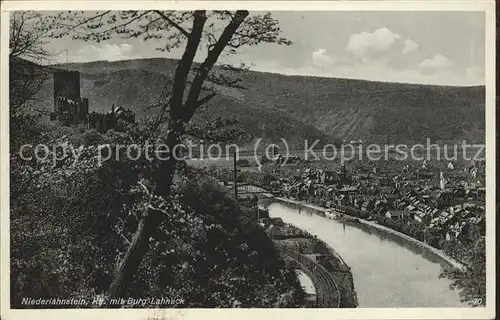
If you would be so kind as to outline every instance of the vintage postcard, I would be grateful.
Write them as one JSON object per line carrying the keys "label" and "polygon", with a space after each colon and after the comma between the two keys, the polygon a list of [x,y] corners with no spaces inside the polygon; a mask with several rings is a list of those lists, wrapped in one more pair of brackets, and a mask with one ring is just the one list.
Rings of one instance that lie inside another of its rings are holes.
{"label": "vintage postcard", "polygon": [[494,319],[495,313],[495,5],[494,1],[339,1],[335,2],[113,1],[60,2],[6,1],[1,6],[1,139],[1,319],[238,319]]}

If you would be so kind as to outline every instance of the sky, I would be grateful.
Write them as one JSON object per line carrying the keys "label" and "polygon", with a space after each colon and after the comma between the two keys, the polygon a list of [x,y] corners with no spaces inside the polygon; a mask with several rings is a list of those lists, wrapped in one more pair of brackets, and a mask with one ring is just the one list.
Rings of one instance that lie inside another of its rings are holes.
{"label": "sky", "polygon": [[[279,22],[282,32],[282,36],[292,41],[291,46],[281,46],[273,44],[261,44],[257,46],[241,48],[236,56],[225,57],[220,61],[235,64],[243,62],[254,70],[292,75],[306,75],[373,80],[380,81],[464,86],[471,85],[481,85],[485,83],[485,17],[484,12],[377,11],[278,11],[271,14]],[[68,62],[104,60],[110,61],[156,57],[179,58],[182,53],[181,49],[170,52],[161,52],[156,49],[164,39],[145,42],[139,39],[125,39],[115,38],[99,43],[86,42],[65,38],[51,40],[46,47],[55,53],[68,48]],[[66,62],[66,54],[60,54],[52,61],[61,63]],[[201,61],[206,52],[200,51],[195,60]]]}

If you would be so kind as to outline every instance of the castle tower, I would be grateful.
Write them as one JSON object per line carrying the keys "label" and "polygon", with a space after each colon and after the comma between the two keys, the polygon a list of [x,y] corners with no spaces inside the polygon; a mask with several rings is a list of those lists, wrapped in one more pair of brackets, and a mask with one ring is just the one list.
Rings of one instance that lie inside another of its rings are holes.
{"label": "castle tower", "polygon": [[70,99],[77,103],[79,103],[81,99],[80,90],[80,73],[77,71],[58,71],[53,73],[54,91],[54,112],[58,112],[56,103],[57,97],[65,97]]}
{"label": "castle tower", "polygon": [[77,71],[58,71],[53,73],[54,91],[54,116],[51,115],[51,119],[57,120],[66,125],[76,125],[80,123],[86,123],[88,114],[88,98],[81,99],[80,84],[80,73]]}

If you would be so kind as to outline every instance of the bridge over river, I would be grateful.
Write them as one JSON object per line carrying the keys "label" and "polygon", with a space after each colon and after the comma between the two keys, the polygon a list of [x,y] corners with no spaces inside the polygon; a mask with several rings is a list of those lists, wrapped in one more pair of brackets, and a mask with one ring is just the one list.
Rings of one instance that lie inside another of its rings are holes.
{"label": "bridge over river", "polygon": [[351,269],[354,280],[354,287],[357,292],[359,307],[468,307],[465,303],[460,302],[459,292],[450,289],[451,280],[438,278],[442,266],[436,260],[418,253],[408,247],[402,242],[369,230],[361,228],[353,224],[349,224],[319,216],[306,207],[295,205],[287,205],[269,200],[268,208],[270,217],[278,217],[316,236],[330,246],[336,250]]}

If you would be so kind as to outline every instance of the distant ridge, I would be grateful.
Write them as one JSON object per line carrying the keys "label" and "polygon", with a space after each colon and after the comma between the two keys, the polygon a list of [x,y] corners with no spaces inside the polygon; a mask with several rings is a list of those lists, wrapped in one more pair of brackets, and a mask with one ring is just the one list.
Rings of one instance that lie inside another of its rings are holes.
{"label": "distant ridge", "polygon": [[[330,142],[337,139],[356,140],[384,143],[400,143],[425,142],[427,137],[433,141],[454,142],[465,140],[474,143],[484,142],[485,114],[485,86],[460,87],[379,82],[362,80],[303,76],[294,76],[256,71],[244,71],[237,74],[245,89],[226,88],[220,91],[207,108],[211,115],[240,120],[246,131],[257,137],[263,137],[271,140],[282,137],[295,141],[306,139],[320,139]],[[100,61],[53,66],[81,71],[82,77],[82,95],[88,97],[91,110],[106,111],[113,103],[134,109],[141,116],[147,113],[146,108],[157,102],[165,87],[169,86],[174,74],[177,61],[171,59],[154,58],[110,62]],[[51,97],[51,78],[42,89],[41,96]],[[51,100],[42,99],[41,103],[48,104]]]}

